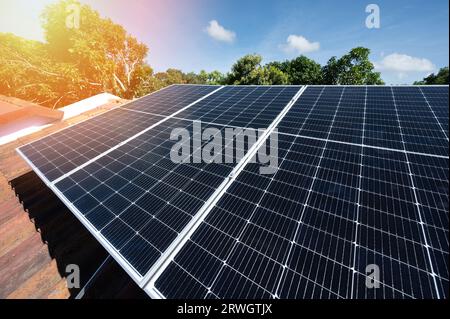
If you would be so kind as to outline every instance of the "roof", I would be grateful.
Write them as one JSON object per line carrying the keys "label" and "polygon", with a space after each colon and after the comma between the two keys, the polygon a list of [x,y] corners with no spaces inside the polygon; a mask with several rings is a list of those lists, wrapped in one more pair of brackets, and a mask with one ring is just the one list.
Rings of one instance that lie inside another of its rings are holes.
{"label": "roof", "polygon": [[105,105],[113,105],[124,101],[120,98],[108,93],[102,93],[56,110],[41,106],[30,102],[15,98],[0,95],[0,145],[8,143],[17,139],[31,134],[63,120],[66,120]]}
{"label": "roof", "polygon": [[15,148],[68,126],[104,112],[116,106],[115,101],[63,121],[59,121],[35,133],[21,137],[14,141],[0,146],[0,298],[75,298],[81,289],[68,289],[66,285],[65,272],[66,266],[70,264],[79,264],[81,275],[81,288],[89,281],[89,287],[84,293],[87,297],[108,298],[141,297],[146,296],[112,259],[108,258],[107,263],[97,272],[100,266],[109,255],[66,207],[17,154]]}
{"label": "roof", "polygon": [[23,117],[33,115],[37,115],[42,117],[47,118],[51,121],[62,120],[63,112],[38,105],[30,102],[15,98],[6,96],[0,95],[0,124],[4,124],[7,120],[12,121],[17,119],[11,116],[19,116]]}

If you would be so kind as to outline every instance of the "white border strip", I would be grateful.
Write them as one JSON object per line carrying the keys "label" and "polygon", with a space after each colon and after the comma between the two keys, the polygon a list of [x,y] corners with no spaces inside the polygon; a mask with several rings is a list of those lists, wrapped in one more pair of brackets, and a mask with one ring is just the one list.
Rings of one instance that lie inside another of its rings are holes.
{"label": "white border strip", "polygon": [[208,200],[179,234],[177,238],[171,244],[166,251],[152,267],[142,280],[144,286],[141,286],[150,297],[157,299],[161,299],[166,298],[155,288],[155,282],[193,234],[232,184],[237,177],[267,139],[294,104],[302,94],[306,90],[307,86],[302,86],[285,107],[266,130],[263,134],[231,172],[229,175],[221,184]]}
{"label": "white border strip", "polygon": [[75,297],[75,299],[82,299],[84,296],[87,290],[89,289],[93,282],[104,266],[110,262],[112,257],[110,256],[112,255],[108,255],[105,259],[100,265],[97,269],[92,275],[86,283],[81,289]]}
{"label": "white border strip", "polygon": [[166,117],[165,117],[156,123],[139,132],[136,134],[121,142],[115,146],[100,154],[81,165],[68,172],[56,179],[52,181],[53,185],[57,183],[63,179],[82,169],[93,162],[108,154],[131,141],[132,140],[142,135],[157,126],[172,118],[176,115],[182,112],[190,107],[222,89],[225,86],[220,86],[219,88],[211,92],[197,100],[186,106]]}
{"label": "white border strip", "polygon": [[410,151],[399,149],[388,148],[384,147],[368,145],[363,143],[361,144],[348,142],[329,139],[315,137],[296,134],[288,133],[278,132],[278,134],[306,139],[309,139],[321,141],[326,141],[331,142],[337,144],[342,144],[359,147],[368,148],[387,151],[397,152],[415,155],[425,156],[439,158],[446,159],[450,158],[448,156],[432,154],[418,152]]}

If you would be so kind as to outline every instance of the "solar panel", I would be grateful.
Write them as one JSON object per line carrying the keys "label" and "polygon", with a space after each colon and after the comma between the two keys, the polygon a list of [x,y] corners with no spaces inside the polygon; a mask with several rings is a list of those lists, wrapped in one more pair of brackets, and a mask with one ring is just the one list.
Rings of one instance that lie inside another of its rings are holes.
{"label": "solar panel", "polygon": [[448,125],[449,112],[448,103],[448,87],[447,89],[440,87],[435,87],[432,86],[428,87],[419,87],[419,89],[425,98],[427,103],[443,129],[448,139],[449,126]]}
{"label": "solar panel", "polygon": [[143,97],[131,103],[124,105],[123,108],[130,110],[145,112],[158,115],[167,116],[177,111],[212,92],[218,89],[221,86],[209,85],[172,85],[170,86],[151,94]]}
{"label": "solar panel", "polygon": [[[324,139],[332,122],[332,116],[339,104],[339,109],[334,121],[329,140],[361,144],[362,132],[363,114],[361,106],[364,102],[367,93],[367,101],[365,117],[365,145],[395,149],[403,149],[403,143],[407,152],[448,156],[448,125],[445,130],[445,123],[448,123],[448,107],[443,105],[446,97],[448,102],[448,89],[445,96],[445,90],[434,87],[430,89],[422,87],[322,87],[308,87],[291,111],[279,125],[279,132],[284,133]],[[436,90],[437,99],[430,98],[431,102],[427,101],[425,94]],[[306,120],[306,115],[313,105],[315,110]],[[300,131],[298,124],[302,124]]]}
{"label": "solar panel", "polygon": [[176,117],[204,122],[237,127],[266,128],[271,124],[299,90],[301,86],[227,86],[215,94],[197,103],[191,107],[176,115]]}
{"label": "solar panel", "polygon": [[[120,255],[126,261],[143,277],[146,273],[223,181],[233,168],[232,164],[201,163],[195,164],[174,163],[170,158],[171,146],[175,143],[169,139],[173,128],[181,127],[189,130],[192,136],[192,121],[170,119],[159,126],[157,130],[150,130],[57,183],[55,187],[67,200]],[[223,130],[224,126],[217,129]]]}
{"label": "solar panel", "polygon": [[[65,141],[53,135],[20,149],[25,157],[78,217],[150,296],[160,298],[448,298],[448,86],[434,87],[292,86],[174,86],[108,113],[112,124],[102,127],[102,117],[91,123],[92,139],[86,140],[96,153],[74,143],[74,150],[83,158],[66,168],[62,165],[68,151],[60,148],[84,137],[69,138],[82,131],[71,128],[62,131]],[[205,127],[216,128],[221,136],[226,127],[278,129],[279,169],[272,175],[260,175],[260,164],[248,163],[249,157],[236,164],[174,163],[170,158],[172,128],[185,128],[193,135],[192,121],[202,122]],[[377,278],[369,277],[368,269],[379,268]],[[129,120],[131,124],[121,122],[119,112]]]}
{"label": "solar panel", "polygon": [[[443,99],[448,95],[448,87],[393,88],[389,87],[308,87],[279,124],[279,154],[282,159],[278,171],[272,176],[259,175],[256,164],[248,164],[198,227],[166,264],[166,268],[151,281],[146,289],[152,296],[172,298],[448,298],[448,155],[443,155],[442,145],[449,146],[445,134],[446,123]],[[374,265],[380,269],[377,289],[367,285],[368,268]],[[432,93],[440,98],[424,99]]]}
{"label": "solar panel", "polygon": [[154,116],[150,117],[147,115],[128,111],[121,109],[114,109],[100,116],[97,116],[34,142],[21,147],[20,151],[27,156],[49,181],[53,181],[106,151],[164,118],[159,116]]}
{"label": "solar panel", "polygon": [[407,151],[429,154],[448,156],[448,140],[447,133],[443,129],[421,91],[428,91],[419,87],[391,87],[392,91],[394,106],[397,112],[403,142]]}
{"label": "solar panel", "polygon": [[[47,180],[51,182],[110,149],[132,137],[147,128],[165,119],[166,115],[179,111],[183,108],[217,90],[218,86],[202,86],[198,87],[174,85],[127,104],[122,108],[117,108],[62,130],[19,148],[20,152],[24,154],[43,175]],[[141,109],[153,111],[152,115],[132,111]]]}
{"label": "solar panel", "polygon": [[[147,272],[152,268],[163,254],[174,242],[221,185],[225,181],[237,163],[208,163],[202,162],[195,164],[175,163],[170,159],[171,149],[175,142],[170,139],[171,134],[175,128],[183,128],[188,130],[190,136],[200,133],[193,131],[193,119],[199,118],[202,113],[198,112],[189,119],[183,119],[172,116],[155,122],[154,117],[161,118],[147,110],[153,109],[153,103],[143,103],[149,107],[137,110],[119,109],[120,113],[151,121],[147,126],[143,121],[139,131],[123,142],[119,140],[108,149],[91,160],[86,161],[68,173],[51,181],[50,186],[75,214],[130,274],[138,282],[142,281]],[[220,116],[231,122],[242,114],[234,111],[241,109],[258,114],[263,114],[272,122],[299,91],[300,87],[293,88],[287,87],[268,87],[261,90],[255,87],[250,87],[230,95],[225,108],[218,99],[210,100],[219,90],[209,97],[205,95],[202,99],[209,102],[203,111],[206,115],[210,109],[221,110]],[[202,130],[216,128],[217,134],[224,136],[226,126],[206,123],[203,124]],[[40,150],[35,143],[49,143],[45,138],[28,146],[45,156],[56,147]],[[249,106],[243,98],[252,92],[254,101]],[[122,123],[116,130],[129,129],[129,123]],[[98,126],[105,117],[99,116],[95,122]],[[61,132],[70,135],[73,127]],[[195,92],[199,89],[194,86],[186,86]],[[159,92],[159,99],[165,100],[163,96]],[[245,134],[242,130],[234,134]],[[227,140],[227,145],[235,140]],[[191,107],[201,101],[197,100]],[[278,100],[282,100],[283,108]],[[248,144],[244,148],[253,146]],[[33,163],[34,159],[28,159]]]}

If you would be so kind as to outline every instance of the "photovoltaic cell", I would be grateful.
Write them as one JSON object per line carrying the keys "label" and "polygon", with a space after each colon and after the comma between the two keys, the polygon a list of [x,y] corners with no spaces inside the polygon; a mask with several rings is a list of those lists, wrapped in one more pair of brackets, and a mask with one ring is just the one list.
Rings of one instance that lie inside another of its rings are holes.
{"label": "photovoltaic cell", "polygon": [[339,104],[339,109],[337,110],[333,125],[330,134],[329,139],[344,142],[360,144],[362,143],[362,137],[364,109],[366,98],[366,87],[346,87]]}
{"label": "photovoltaic cell", "polygon": [[278,126],[279,133],[287,133],[304,136],[323,139],[327,137],[337,106],[344,95],[345,88],[341,87],[308,87],[305,91],[293,106],[289,113],[286,115]]}
{"label": "photovoltaic cell", "polygon": [[448,139],[449,133],[448,120],[449,116],[448,97],[448,86],[438,87],[429,86],[427,87],[419,87],[419,89],[424,96],[426,100],[432,111],[438,120],[444,131]]}
{"label": "photovoltaic cell", "polygon": [[428,104],[424,96],[420,87],[391,87],[394,102],[402,133],[402,137],[407,151],[444,156],[448,156],[448,140],[444,131],[443,131],[437,118]]}
{"label": "photovoltaic cell", "polygon": [[[438,111],[447,88],[333,87],[308,87],[279,125],[279,139],[280,167],[273,176],[260,175],[255,164],[248,164],[155,282],[155,289],[166,298],[427,298],[448,297],[448,160],[440,149],[446,142],[444,110]],[[367,287],[368,271],[373,264],[379,268],[378,289]],[[431,101],[425,98],[430,92],[441,97]]]}
{"label": "photovoltaic cell", "polygon": [[123,108],[133,110],[145,112],[164,116],[168,116],[208,94],[219,88],[221,86],[207,85],[173,85],[153,93],[123,106]]}
{"label": "photovoltaic cell", "polygon": [[[115,109],[75,125],[20,148],[21,152],[40,170],[49,181],[53,181],[138,133],[184,107],[219,88],[218,86],[205,86],[173,85],[125,105],[121,108]],[[144,111],[153,115],[129,111]]]}
{"label": "photovoltaic cell", "polygon": [[[189,104],[218,88],[209,86],[172,86],[108,113],[62,131],[22,148],[22,152],[51,182],[56,180],[54,187],[84,221],[88,223],[121,259],[125,260],[140,276],[144,275],[184,228],[229,174],[235,164],[200,163],[196,164],[175,164],[169,157],[174,142],[169,139],[174,128],[191,128],[192,121],[174,118],[159,122],[163,118],[153,113],[166,114],[158,110],[166,105],[170,112]],[[217,115],[228,123],[239,120],[243,113],[239,109],[256,114],[268,126],[301,87],[248,87],[229,95],[229,99],[211,101],[191,115],[191,119],[202,119],[201,113],[208,114],[222,110]],[[80,142],[82,161],[73,161],[65,157],[70,147],[77,152],[76,140]],[[223,133],[225,126],[215,127],[218,134]],[[90,138],[106,147],[90,144]],[[158,122],[158,126],[148,131],[148,127]],[[60,166],[63,160],[73,165]],[[124,146],[120,142],[133,137]],[[92,162],[88,161],[101,154],[99,158]],[[68,177],[58,179],[69,171]],[[86,147],[92,148],[88,155]],[[202,129],[212,128],[211,124]],[[101,125],[107,123],[106,129]]]}
{"label": "photovoltaic cell", "polygon": [[119,109],[115,109],[108,112],[79,123],[34,142],[21,147],[20,150],[42,173],[50,182],[60,177],[108,150],[141,131],[163,119],[163,117],[137,113]]}
{"label": "photovoltaic cell", "polygon": [[[248,163],[184,243],[179,246],[167,266],[151,281],[160,296],[174,298],[448,298],[448,87],[408,87],[308,86],[278,126],[279,169],[272,175],[260,174],[261,164]],[[73,172],[53,186],[72,208],[114,252],[142,277],[157,261],[205,205],[220,184],[227,179],[236,164],[200,163],[174,163],[170,158],[170,151],[175,142],[169,139],[173,128],[184,128],[193,135],[192,121],[202,121],[204,128],[216,128],[216,134],[223,134],[225,126],[267,128],[300,90],[295,86],[235,86],[225,87],[120,147],[107,151],[124,140],[146,129],[161,119],[218,88],[211,86],[172,86],[105,114],[109,118],[106,124],[103,115],[75,126],[23,147],[21,151],[51,182],[68,172]],[[374,281],[366,275],[373,265],[379,268],[379,278]],[[105,154],[87,166],[71,171],[99,154]],[[368,280],[379,288],[368,287]]]}
{"label": "photovoltaic cell", "polygon": [[[357,242],[355,267],[358,272],[355,278],[355,296],[359,298],[429,298],[436,297],[436,289],[420,220],[421,209],[417,207],[411,178],[405,153],[386,151],[369,148],[364,148],[362,179],[362,187],[360,196],[359,227]],[[367,287],[365,273],[367,265],[380,265],[380,275],[381,281],[379,289],[372,289]]]}
{"label": "photovoltaic cell", "polygon": [[449,235],[449,220],[448,216],[449,206],[449,198],[448,189],[449,175],[448,171],[449,165],[448,158],[427,157],[418,155],[409,155],[408,159],[410,163],[415,188],[416,186],[417,199],[424,223],[424,230],[427,241],[431,248],[431,255],[435,273],[443,280],[438,281],[442,290],[442,295],[446,295],[448,288],[449,275],[448,271],[449,267],[448,263],[449,257],[449,245],[448,241]]}
{"label": "photovoltaic cell", "polygon": [[[170,153],[176,141],[170,139],[173,128],[184,128],[189,131],[191,137],[203,138],[193,131],[192,121],[170,119],[152,129],[58,182],[55,186],[62,194],[127,262],[143,277],[154,263],[174,240],[232,170],[235,164],[197,163],[177,163],[172,161]],[[215,127],[210,125],[205,125],[204,129],[217,128],[217,135],[224,135],[224,126]],[[229,139],[226,143],[233,142]]]}
{"label": "photovoltaic cell", "polygon": [[[169,298],[178,297],[179,286],[175,285],[167,286],[163,284],[167,278],[178,278],[182,281],[184,276],[194,276],[196,282],[203,286],[203,297],[236,298],[268,298],[278,296],[282,298],[308,297],[308,290],[329,297],[347,295],[351,250],[351,243],[345,240],[352,232],[351,224],[344,217],[351,219],[347,214],[355,214],[345,199],[355,195],[350,186],[352,182],[349,174],[334,175],[328,168],[329,164],[325,163],[322,171],[316,173],[326,142],[280,135],[279,147],[282,158],[279,169],[274,176],[259,175],[256,164],[248,165],[213,210],[209,213],[204,222],[193,235],[189,242],[183,247],[172,263],[156,282],[156,288]],[[340,279],[336,278],[337,282],[335,287],[321,288],[322,273],[318,272],[318,265],[324,266],[329,261],[329,272],[338,267],[347,274],[346,281],[339,284]],[[202,258],[192,258],[191,250],[202,250],[206,256]],[[333,180],[343,177],[350,185],[334,185]],[[349,156],[333,154],[334,160],[328,159],[336,165],[335,158],[345,159]],[[314,188],[315,175],[324,177]],[[197,275],[192,269],[209,269]],[[342,165],[347,167],[351,172],[354,165],[348,165],[343,160]],[[333,215],[335,209],[345,216]],[[309,206],[304,206],[310,192]],[[207,265],[202,265],[203,261],[208,261]],[[347,263],[347,268],[340,265]]]}
{"label": "photovoltaic cell", "polygon": [[267,128],[274,120],[300,89],[300,86],[227,86],[211,96],[202,100],[191,107],[180,113],[175,117],[186,119],[212,123],[220,125],[224,125],[256,129],[261,128]]}
{"label": "photovoltaic cell", "polygon": [[[365,148],[362,156],[360,147],[316,140],[280,135],[284,159],[274,177],[259,174],[255,164],[249,164],[157,280],[155,287],[167,298],[387,298],[425,298],[436,297],[436,290],[419,220],[404,153]],[[437,228],[426,222],[427,233],[437,241],[436,250],[431,251],[437,269],[446,272],[436,278],[441,296],[446,296],[448,248],[441,246],[447,244],[448,227]],[[380,267],[380,289],[366,288],[366,267],[374,263]],[[182,282],[192,282],[193,294],[183,286]],[[443,201],[448,200],[448,194],[442,194]],[[448,186],[449,181],[441,181]]]}
{"label": "photovoltaic cell", "polygon": [[[370,146],[403,150],[403,143],[408,152],[428,154],[433,155],[448,156],[448,106],[444,104],[448,99],[448,87],[336,87],[308,87],[279,125],[279,132],[315,138],[325,138],[332,121],[332,116],[338,104],[340,106],[335,118],[329,139],[335,141],[361,144],[362,138],[363,108],[366,107],[365,120],[365,144]],[[309,112],[314,106],[314,112]]]}

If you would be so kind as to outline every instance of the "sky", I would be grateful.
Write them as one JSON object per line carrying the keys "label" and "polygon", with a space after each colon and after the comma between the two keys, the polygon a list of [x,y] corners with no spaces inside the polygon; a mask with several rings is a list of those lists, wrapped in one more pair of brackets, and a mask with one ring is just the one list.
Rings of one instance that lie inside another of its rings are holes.
{"label": "sky", "polygon": [[[227,72],[238,58],[249,53],[257,53],[263,56],[263,62],[290,59],[303,54],[323,65],[332,56],[341,56],[357,45],[371,49],[371,59],[387,84],[409,84],[449,64],[449,0],[339,0],[271,0],[163,0],[80,0],[96,9],[104,17],[108,17],[125,27],[127,31],[149,47],[148,63],[157,71],[163,71],[169,68],[177,68],[185,71],[216,70]],[[26,38],[45,41],[43,31],[40,25],[40,15],[44,7],[56,0],[0,0],[0,32],[10,32]],[[366,12],[368,4],[376,4],[379,10],[380,23],[379,28],[367,28],[366,19],[374,11]]]}

